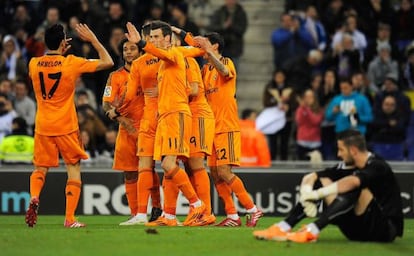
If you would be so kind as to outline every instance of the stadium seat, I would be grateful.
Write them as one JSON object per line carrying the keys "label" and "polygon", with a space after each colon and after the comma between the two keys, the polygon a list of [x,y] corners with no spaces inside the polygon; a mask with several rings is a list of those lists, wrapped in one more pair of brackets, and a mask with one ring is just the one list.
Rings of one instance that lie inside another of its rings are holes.
{"label": "stadium seat", "polygon": [[404,160],[404,143],[397,144],[373,143],[372,145],[372,149],[375,154],[377,154],[387,160],[401,161]]}

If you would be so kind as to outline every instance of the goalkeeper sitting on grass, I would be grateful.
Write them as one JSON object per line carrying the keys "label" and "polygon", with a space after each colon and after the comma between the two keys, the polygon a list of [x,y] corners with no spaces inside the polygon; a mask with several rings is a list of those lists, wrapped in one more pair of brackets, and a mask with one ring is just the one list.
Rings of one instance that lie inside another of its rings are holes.
{"label": "goalkeeper sitting on grass", "polygon": [[[306,175],[303,179],[300,190],[300,201],[293,209],[287,218],[267,229],[253,232],[254,236],[258,239],[281,241],[290,241],[302,243],[313,242],[318,239],[320,231],[329,224],[335,224],[348,239],[358,241],[392,242],[398,236],[403,236],[403,216],[400,190],[395,177],[389,165],[382,159],[376,156],[367,150],[365,139],[358,131],[349,130],[339,134],[337,139],[338,149],[338,156],[343,162],[332,168]],[[316,217],[318,204],[323,200],[326,205],[316,221],[305,226],[297,232],[290,232],[293,227],[307,216]]]}

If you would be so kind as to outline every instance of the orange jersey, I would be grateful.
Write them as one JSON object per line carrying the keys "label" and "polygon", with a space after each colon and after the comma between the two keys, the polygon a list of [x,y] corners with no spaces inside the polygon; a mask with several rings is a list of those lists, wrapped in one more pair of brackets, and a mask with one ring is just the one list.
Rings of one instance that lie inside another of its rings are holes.
{"label": "orange jersey", "polygon": [[[119,102],[123,98],[123,94],[127,92],[127,84],[129,72],[125,67],[122,67],[117,70],[112,72],[109,76],[105,88],[103,97],[103,101],[111,103],[111,104]],[[144,100],[143,93],[141,87],[139,87],[135,94],[132,100],[127,102],[125,106],[123,106],[121,111],[123,115],[133,120],[135,128],[139,128],[139,124],[143,114]]]}
{"label": "orange jersey", "polygon": [[147,42],[143,49],[147,52],[161,59],[161,64],[158,73],[158,112],[160,117],[166,114],[177,112],[181,112],[186,114],[191,115],[188,103],[188,89],[186,81],[186,75],[184,58],[182,53],[174,47],[167,50],[157,48],[152,44]]}
{"label": "orange jersey", "polygon": [[46,56],[32,58],[29,64],[29,75],[32,81],[34,91],[37,103],[37,109],[35,127],[36,133],[48,136],[56,136],[68,134],[79,129],[77,115],[74,102],[75,84],[76,79],[83,73],[95,72],[98,64],[98,60],[90,60],[72,55],[65,56],[59,55],[44,55]]}
{"label": "orange jersey", "polygon": [[[159,59],[150,54],[146,53],[137,59],[133,61],[131,68],[130,73],[128,80],[127,91],[125,99],[126,103],[130,101],[134,98],[138,91],[142,90],[144,93],[144,99],[145,103],[144,110],[144,115],[149,119],[148,114],[151,113],[157,112],[158,106],[158,101],[157,97],[150,97],[147,95],[145,95],[145,90],[150,89],[157,88],[158,83],[157,78],[158,71],[161,63]],[[151,120],[154,116],[151,114]]]}
{"label": "orange jersey", "polygon": [[226,66],[229,71],[229,73],[227,77],[221,75],[212,64],[208,63],[203,67],[202,73],[204,84],[206,89],[205,93],[206,93],[207,100],[213,111],[216,122],[216,133],[220,133],[234,131],[240,131],[238,113],[236,98],[236,71],[233,62],[228,58],[222,57],[221,62]]}
{"label": "orange jersey", "polygon": [[214,115],[209,104],[208,103],[205,94],[205,90],[199,66],[197,62],[194,58],[187,57],[186,59],[185,57],[187,82],[190,84],[193,83],[198,83],[198,95],[194,97],[191,97],[191,101],[189,103],[190,109],[192,113],[193,117],[214,118]]}

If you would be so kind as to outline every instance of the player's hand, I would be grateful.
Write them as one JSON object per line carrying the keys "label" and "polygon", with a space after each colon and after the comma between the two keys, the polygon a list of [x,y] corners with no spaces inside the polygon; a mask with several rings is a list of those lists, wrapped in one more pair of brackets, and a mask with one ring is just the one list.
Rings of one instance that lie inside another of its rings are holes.
{"label": "player's hand", "polygon": [[210,42],[207,38],[198,36],[197,36],[193,38],[195,39],[194,40],[196,44],[197,45],[201,47],[199,48],[201,48],[207,52],[208,51],[212,51],[212,47],[213,48]]}
{"label": "player's hand", "polygon": [[125,35],[128,40],[129,41],[136,44],[137,43],[141,40],[141,37],[139,32],[134,25],[130,22],[129,21],[126,25],[127,27],[127,31],[129,32],[125,33]]}
{"label": "player's hand", "polygon": [[81,39],[87,42],[92,42],[97,41],[97,37],[96,36],[89,28],[86,24],[83,24],[81,23],[76,25],[75,30],[76,30],[78,34]]}
{"label": "player's hand", "polygon": [[62,52],[62,55],[65,55],[71,47],[72,46],[68,43],[73,39],[71,38],[66,38],[65,43],[65,47]]}
{"label": "player's hand", "polygon": [[111,109],[110,110],[106,112],[106,115],[109,119],[114,120],[118,117],[119,117],[119,112],[118,114],[115,108],[113,108]]}
{"label": "player's hand", "polygon": [[174,26],[171,26],[172,32],[176,34],[180,34],[181,33],[181,29]]}
{"label": "player's hand", "polygon": [[128,118],[123,116],[119,116],[117,119],[117,120],[122,127],[126,129],[126,130],[129,134],[133,134],[137,131],[133,124],[133,122],[132,120]]}
{"label": "player's hand", "polygon": [[304,211],[307,217],[312,217],[310,218],[316,217],[317,211],[317,207],[315,203],[307,201],[301,203],[304,209]]}

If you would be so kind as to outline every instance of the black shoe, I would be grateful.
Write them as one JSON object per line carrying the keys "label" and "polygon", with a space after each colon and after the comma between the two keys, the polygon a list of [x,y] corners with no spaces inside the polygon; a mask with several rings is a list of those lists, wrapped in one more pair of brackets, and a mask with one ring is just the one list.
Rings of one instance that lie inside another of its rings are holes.
{"label": "black shoe", "polygon": [[163,210],[162,212],[162,209],[153,207],[151,213],[149,221],[150,222],[157,220],[162,214]]}

